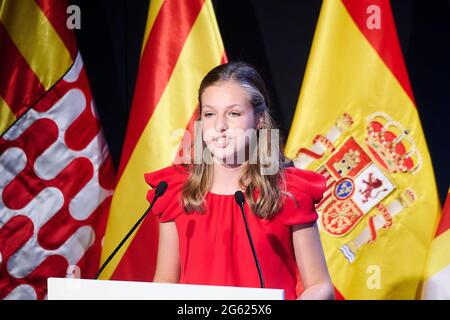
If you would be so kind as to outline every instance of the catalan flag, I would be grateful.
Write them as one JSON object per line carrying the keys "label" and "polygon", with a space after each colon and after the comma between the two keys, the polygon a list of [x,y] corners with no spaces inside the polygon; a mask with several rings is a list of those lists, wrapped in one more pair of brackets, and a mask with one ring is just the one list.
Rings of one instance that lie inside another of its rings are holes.
{"label": "catalan flag", "polygon": [[68,0],[0,0],[0,227],[0,299],[45,299],[47,295],[47,277],[72,277],[93,278],[99,265],[101,248],[115,177],[110,156],[96,115],[95,106],[83,62],[77,48],[74,32],[66,27]]}
{"label": "catalan flag", "polygon": [[329,270],[337,292],[347,299],[417,299],[428,251],[440,210],[433,169],[399,43],[389,0],[325,0],[322,6],[293,122],[286,145],[286,156],[293,159],[297,167],[310,169],[323,174],[327,180],[327,190],[322,200],[317,206],[322,241]]}
{"label": "catalan flag", "polygon": [[[175,161],[177,153],[182,142],[184,130],[191,130],[198,115],[197,93],[201,80],[210,69],[226,61],[226,57],[211,1],[206,0],[155,0],[150,3],[137,80],[118,176],[118,180],[112,202],[102,254],[102,262],[106,259],[147,208],[146,193],[148,188],[142,175],[170,165]],[[158,238],[158,223],[154,218],[148,217],[104,270],[101,277],[113,279],[152,281],[155,269]]]}
{"label": "catalan flag", "polygon": [[16,1],[0,0],[0,59],[1,63],[0,82],[0,132],[3,132],[18,118],[41,96],[50,88],[64,75],[75,59],[77,54],[75,35],[67,30],[65,16],[67,5],[66,1],[48,1],[42,0],[32,1],[28,0]]}
{"label": "catalan flag", "polygon": [[422,299],[433,300],[450,300],[450,217],[450,189],[449,189],[442,213],[441,218],[429,251],[429,255],[426,268],[425,267],[424,284],[422,294]]}

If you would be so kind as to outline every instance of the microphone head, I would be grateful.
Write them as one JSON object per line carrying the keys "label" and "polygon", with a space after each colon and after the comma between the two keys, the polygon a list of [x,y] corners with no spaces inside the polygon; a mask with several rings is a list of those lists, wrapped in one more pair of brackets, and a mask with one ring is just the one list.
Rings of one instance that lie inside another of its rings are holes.
{"label": "microphone head", "polygon": [[168,184],[164,181],[160,181],[156,188],[155,195],[157,197],[162,196],[166,190],[168,186]]}
{"label": "microphone head", "polygon": [[235,197],[235,201],[236,201],[238,205],[243,205],[245,202],[245,198],[243,193],[241,192],[243,191],[236,191],[234,195]]}

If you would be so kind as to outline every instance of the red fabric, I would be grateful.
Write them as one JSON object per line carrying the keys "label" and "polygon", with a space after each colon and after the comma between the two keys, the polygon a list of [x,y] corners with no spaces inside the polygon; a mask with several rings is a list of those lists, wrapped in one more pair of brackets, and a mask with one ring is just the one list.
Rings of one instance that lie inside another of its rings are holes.
{"label": "red fabric", "polygon": [[[210,193],[206,194],[206,213],[185,213],[181,204],[181,191],[184,183],[188,177],[188,172],[181,166],[171,166],[152,173],[145,174],[146,182],[153,188],[162,180],[168,183],[168,190],[155,204],[151,214],[158,216],[161,222],[175,221],[179,236],[181,270],[180,283],[249,287],[260,287],[259,278],[252,252],[247,236],[241,211],[235,200],[233,195],[221,195]],[[286,187],[295,199],[286,197],[282,208],[272,220],[262,219],[253,214],[246,200],[245,212],[265,282],[267,288],[285,289],[285,299],[295,299],[299,293],[297,289],[302,287],[299,280],[292,242],[291,225],[311,223],[317,220],[317,214],[313,205],[321,200],[325,187],[325,179],[320,174],[295,168],[286,168]],[[154,189],[148,192],[147,198],[150,202],[154,195]]]}

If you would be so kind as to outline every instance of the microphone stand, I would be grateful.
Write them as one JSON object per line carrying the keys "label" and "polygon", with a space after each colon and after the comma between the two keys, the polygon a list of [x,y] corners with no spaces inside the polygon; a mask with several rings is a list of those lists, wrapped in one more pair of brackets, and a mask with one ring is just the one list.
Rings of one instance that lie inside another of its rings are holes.
{"label": "microphone stand", "polygon": [[165,191],[167,187],[167,183],[163,181],[161,181],[158,185],[155,192],[155,195],[150,205],[141,217],[134,225],[132,228],[122,240],[102,265],[96,274],[95,279],[98,279],[101,273],[115,255],[118,251],[128,239],[134,231],[140,224],[144,219],[153,206],[156,201]]}
{"label": "microphone stand", "polygon": [[244,208],[245,198],[242,192],[238,190],[235,194],[235,199],[241,209],[247,234],[252,251],[255,262],[258,272],[260,283],[261,288],[264,288],[264,282],[261,268],[257,257],[255,248],[252,239],[245,214]]}

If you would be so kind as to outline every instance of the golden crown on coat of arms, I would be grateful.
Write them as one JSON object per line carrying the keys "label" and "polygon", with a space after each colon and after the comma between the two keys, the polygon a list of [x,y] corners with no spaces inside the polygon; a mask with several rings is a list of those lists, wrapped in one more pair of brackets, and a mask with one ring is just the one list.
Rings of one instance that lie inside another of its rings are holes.
{"label": "golden crown on coat of arms", "polygon": [[366,134],[365,141],[371,152],[381,165],[383,165],[390,173],[404,173],[409,172],[414,173],[418,171],[422,164],[422,158],[418,150],[415,142],[410,135],[410,131],[404,128],[399,122],[395,121],[388,115],[382,112],[377,112],[370,115],[367,119]]}

